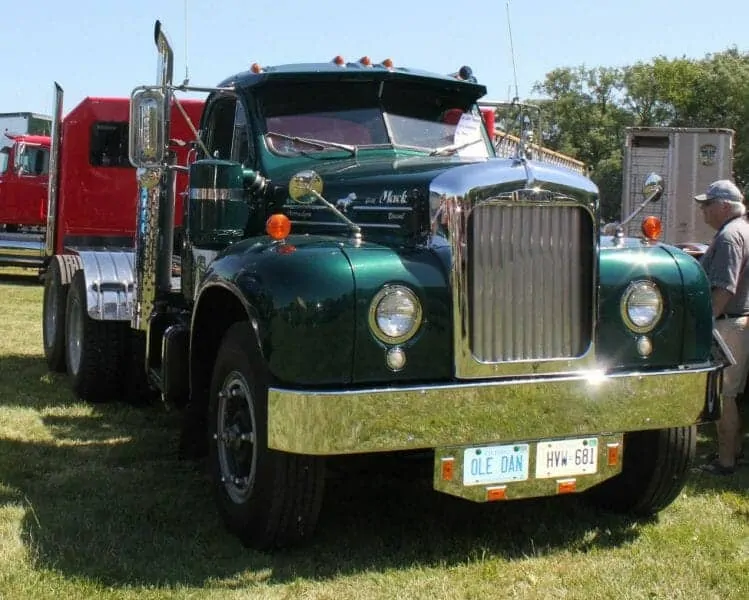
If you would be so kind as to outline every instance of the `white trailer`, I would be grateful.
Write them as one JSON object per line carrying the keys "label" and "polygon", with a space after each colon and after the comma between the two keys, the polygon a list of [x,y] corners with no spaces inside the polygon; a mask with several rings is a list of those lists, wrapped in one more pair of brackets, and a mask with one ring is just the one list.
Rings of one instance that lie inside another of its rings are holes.
{"label": "white trailer", "polygon": [[692,198],[697,194],[702,193],[711,182],[720,179],[733,179],[733,152],[734,130],[716,128],[635,127],[626,129],[626,135],[623,170],[622,219],[631,213],[642,202],[641,183],[650,172],[662,174],[664,182],[664,192],[660,201],[652,204],[628,224],[625,233],[631,236],[639,236],[642,220],[647,216],[654,215],[660,218],[663,228],[662,241],[672,244],[708,244],[715,232],[704,223],[698,205]]}
{"label": "white trailer", "polygon": [[51,129],[51,117],[30,112],[15,112],[13,113],[0,113],[0,149],[12,144],[12,140],[6,137],[5,133],[16,134],[50,135]]}

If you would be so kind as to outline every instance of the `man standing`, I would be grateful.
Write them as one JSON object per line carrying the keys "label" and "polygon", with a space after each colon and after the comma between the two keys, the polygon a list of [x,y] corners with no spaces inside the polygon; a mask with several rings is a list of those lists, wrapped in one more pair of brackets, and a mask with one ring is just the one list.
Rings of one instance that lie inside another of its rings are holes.
{"label": "man standing", "polygon": [[743,195],[734,183],[728,180],[718,180],[709,185],[706,192],[695,197],[703,214],[704,221],[717,232],[701,261],[710,283],[713,313],[716,327],[734,356],[736,364],[724,370],[722,415],[717,424],[718,451],[717,458],[700,467],[703,471],[719,475],[727,475],[733,473],[738,458],[742,452],[741,424],[736,398],[744,389],[749,369],[749,270],[749,223],[744,217],[746,211]]}

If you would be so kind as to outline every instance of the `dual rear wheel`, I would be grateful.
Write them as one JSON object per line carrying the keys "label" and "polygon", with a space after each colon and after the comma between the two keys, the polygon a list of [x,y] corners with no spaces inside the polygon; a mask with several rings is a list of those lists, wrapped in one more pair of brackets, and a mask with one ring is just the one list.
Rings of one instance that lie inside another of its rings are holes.
{"label": "dual rear wheel", "polygon": [[46,362],[51,371],[63,373],[67,372],[74,392],[82,400],[93,403],[99,403],[122,400],[138,404],[154,400],[155,395],[148,385],[146,379],[142,333],[131,330],[129,323],[124,321],[104,321],[91,318],[88,313],[87,293],[85,275],[75,257],[66,256],[52,259],[45,277],[43,301],[43,343]]}

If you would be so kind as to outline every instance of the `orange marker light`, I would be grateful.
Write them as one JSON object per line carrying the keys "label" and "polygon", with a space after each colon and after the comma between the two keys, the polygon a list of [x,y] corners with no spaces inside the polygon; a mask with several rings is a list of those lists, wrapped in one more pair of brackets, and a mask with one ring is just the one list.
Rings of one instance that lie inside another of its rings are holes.
{"label": "orange marker light", "polygon": [[498,486],[494,487],[486,487],[487,496],[486,497],[487,501],[491,501],[506,500],[506,486]]}
{"label": "orange marker light", "polygon": [[649,240],[654,241],[658,239],[662,232],[662,225],[660,219],[655,216],[647,216],[642,223],[641,230],[644,236]]}
{"label": "orange marker light", "polygon": [[557,480],[557,493],[562,494],[573,493],[576,489],[576,479],[565,479],[563,480]]}
{"label": "orange marker light", "polygon": [[270,216],[266,222],[266,232],[273,240],[281,240],[286,238],[290,234],[291,228],[291,222],[287,216],[279,213]]}
{"label": "orange marker light", "polygon": [[386,59],[382,61],[382,66],[389,69],[393,68],[394,64],[392,60],[393,59],[387,58]]}
{"label": "orange marker light", "polygon": [[454,473],[454,457],[450,457],[446,458],[441,458],[441,474],[442,480],[447,481],[452,481]]}
{"label": "orange marker light", "polygon": [[607,462],[608,466],[616,466],[619,462],[619,457],[620,445],[617,443],[607,444]]}
{"label": "orange marker light", "polygon": [[262,72],[262,67],[257,63],[253,63],[251,66],[251,72],[257,74]]}
{"label": "orange marker light", "polygon": [[341,55],[336,55],[338,56],[335,56],[332,62],[337,65],[341,66],[345,64],[345,60],[344,59]]}
{"label": "orange marker light", "polygon": [[359,61],[361,65],[367,66],[371,66],[372,64],[371,58],[367,56],[363,56]]}

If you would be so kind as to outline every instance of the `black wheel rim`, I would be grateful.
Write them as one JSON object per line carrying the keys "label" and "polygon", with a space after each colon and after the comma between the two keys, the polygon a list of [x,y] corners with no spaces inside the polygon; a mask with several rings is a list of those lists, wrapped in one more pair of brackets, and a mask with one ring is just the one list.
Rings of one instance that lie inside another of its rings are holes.
{"label": "black wheel rim", "polygon": [[257,462],[256,431],[256,420],[253,400],[249,385],[245,377],[237,371],[233,371],[226,376],[218,395],[217,428],[214,438],[216,442],[221,480],[228,495],[235,504],[245,503],[251,496],[254,485]]}
{"label": "black wheel rim", "polygon": [[58,324],[58,308],[59,300],[57,292],[54,288],[54,283],[50,283],[45,286],[44,295],[44,300],[45,310],[43,324],[44,322],[45,342],[49,348],[53,346],[56,335]]}
{"label": "black wheel rim", "polygon": [[76,296],[71,299],[70,313],[67,316],[68,321],[67,340],[67,350],[70,372],[75,375],[80,371],[80,367],[82,356],[84,318],[80,301]]}

